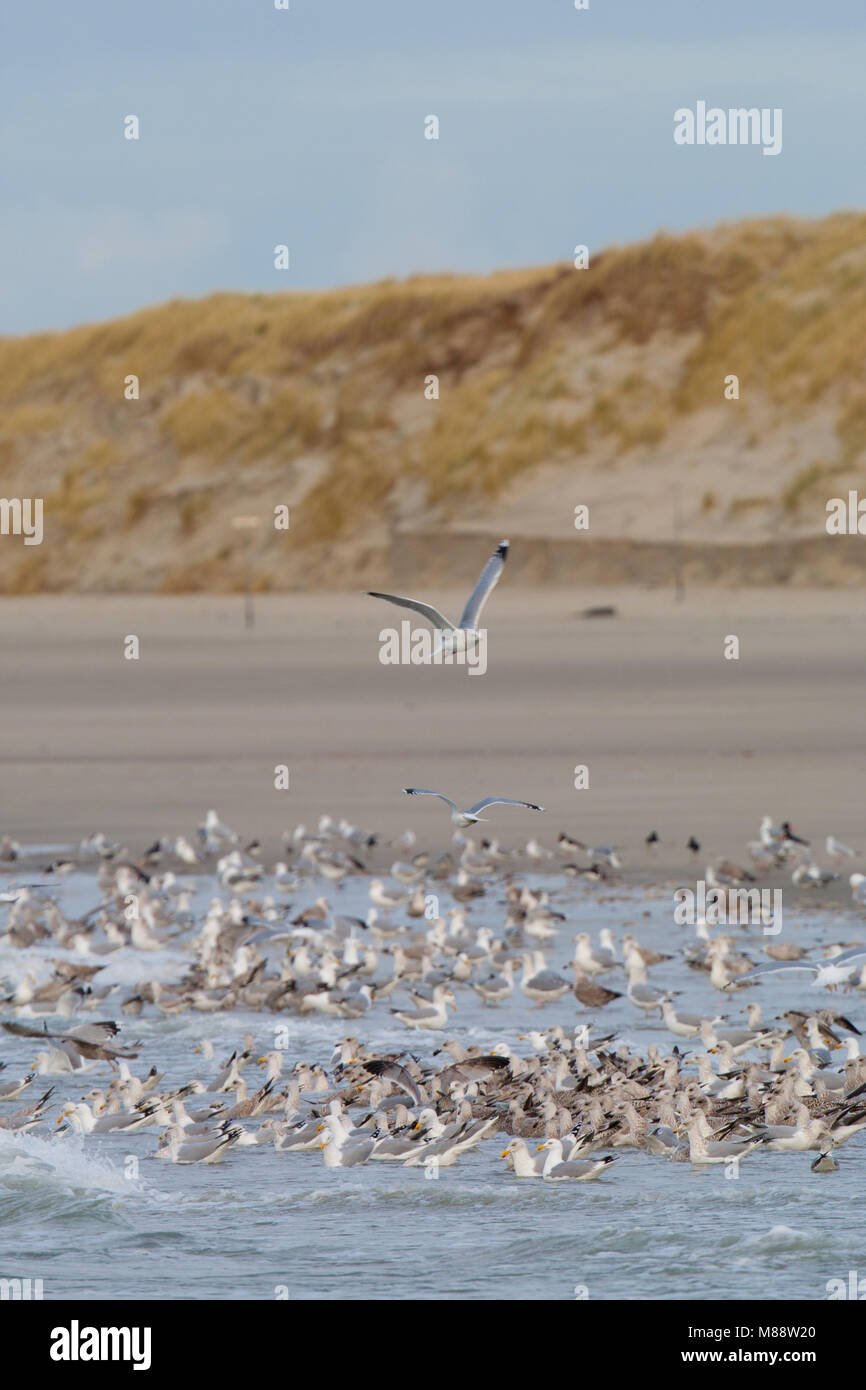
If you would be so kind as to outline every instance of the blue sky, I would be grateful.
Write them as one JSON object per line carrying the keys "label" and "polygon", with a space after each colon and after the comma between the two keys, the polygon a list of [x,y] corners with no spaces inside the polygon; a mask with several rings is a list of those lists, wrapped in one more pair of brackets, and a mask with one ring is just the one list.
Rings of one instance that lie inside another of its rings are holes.
{"label": "blue sky", "polygon": [[[258,290],[323,287],[432,270],[483,271],[564,260],[578,241],[596,249],[672,229],[782,211],[811,216],[863,205],[863,152],[866,147],[866,7],[861,0],[726,0],[591,0],[589,12],[576,12],[571,0],[291,0],[289,12],[275,11],[272,0],[149,0],[135,7],[115,0],[44,1],[7,8],[0,29],[0,333],[22,333],[112,317],[176,296],[198,296],[216,289]],[[782,107],[785,145],[777,158],[763,158],[758,148],[680,148],[673,143],[673,111],[701,99],[718,106]],[[139,142],[123,139],[123,118],[133,112],[142,122]],[[291,246],[291,271],[273,269],[273,246]],[[440,141],[424,140],[424,116],[440,117]]]}

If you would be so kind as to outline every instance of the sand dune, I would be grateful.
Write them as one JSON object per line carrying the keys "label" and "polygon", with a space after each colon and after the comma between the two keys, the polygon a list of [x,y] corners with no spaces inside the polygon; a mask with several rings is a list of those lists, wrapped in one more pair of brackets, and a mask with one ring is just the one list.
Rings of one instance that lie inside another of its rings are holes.
{"label": "sand dune", "polygon": [[[0,592],[231,592],[243,585],[247,538],[230,524],[238,511],[264,517],[251,558],[254,585],[263,590],[373,587],[391,582],[402,537],[432,530],[458,542],[467,529],[531,542],[533,583],[556,583],[563,554],[574,540],[574,506],[589,506],[588,544],[595,583],[639,584],[669,566],[670,540],[679,536],[698,582],[860,584],[863,574],[856,547],[826,542],[826,501],[861,483],[866,427],[861,351],[866,333],[866,217],[841,214],[814,222],[772,217],[595,252],[585,271],[566,264],[479,277],[442,275],[317,293],[224,295],[157,306],[114,322],[21,339],[0,339],[0,451],[6,496],[45,499],[45,541],[29,548],[11,536],[0,547]],[[291,509],[289,532],[270,523],[279,504]],[[137,378],[138,399],[124,398],[129,374]],[[556,548],[556,565],[542,563],[548,546]],[[439,398],[424,394],[435,376]],[[734,375],[739,397],[725,396]]]}

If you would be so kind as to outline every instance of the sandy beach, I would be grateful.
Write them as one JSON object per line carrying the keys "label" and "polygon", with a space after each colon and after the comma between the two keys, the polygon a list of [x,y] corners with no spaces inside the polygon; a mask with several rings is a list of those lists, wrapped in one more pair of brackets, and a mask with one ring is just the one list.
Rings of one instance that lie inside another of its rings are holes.
{"label": "sandy beach", "polygon": [[[828,830],[859,848],[862,840],[862,744],[866,595],[849,591],[691,591],[678,603],[670,591],[515,590],[504,583],[489,611],[488,672],[379,664],[379,631],[400,616],[361,594],[257,598],[255,629],[244,631],[239,597],[38,597],[3,601],[7,656],[0,677],[4,720],[2,830],[26,843],[63,844],[102,828],[137,852],[158,833],[190,832],[210,805],[229,823],[274,851],[284,830],[330,811],[389,837],[411,824],[425,846],[445,847],[452,831],[440,803],[411,803],[399,793],[409,784],[441,788],[463,804],[491,792],[540,801],[547,815],[495,807],[487,832],[512,845],[534,835],[550,846],[563,828],[594,844],[616,844],[640,878],[682,871],[691,861],[684,842],[694,833],[702,844],[701,865],[719,853],[740,855],[764,812],[787,819],[820,844]],[[594,604],[614,604],[616,617],[585,619],[579,615]],[[123,659],[124,637],[133,634],[140,640],[140,660]],[[290,768],[290,790],[274,790],[274,767]],[[574,790],[574,768],[589,767],[589,790]],[[739,637],[740,660],[723,659],[724,640]],[[466,595],[428,594],[448,612]],[[650,859],[643,838],[654,828],[663,842]]]}

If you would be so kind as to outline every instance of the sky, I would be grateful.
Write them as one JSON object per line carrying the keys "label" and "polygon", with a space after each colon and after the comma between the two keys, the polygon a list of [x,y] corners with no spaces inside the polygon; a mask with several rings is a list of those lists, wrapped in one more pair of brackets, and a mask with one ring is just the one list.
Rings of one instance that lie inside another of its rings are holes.
{"label": "sky", "polygon": [[[571,0],[290,0],[287,12],[268,0],[78,0],[33,0],[4,9],[0,29],[0,334],[21,334],[121,316],[148,304],[225,289],[247,291],[321,288],[431,271],[483,272],[569,260],[577,243],[596,250],[672,230],[782,212],[811,217],[864,206],[866,7],[862,0],[593,0],[580,12]],[[701,101],[710,106],[782,109],[782,153],[767,158],[759,147],[676,145],[673,112]],[[289,270],[274,268],[274,246],[290,247]],[[438,116],[439,140],[424,139],[425,117]],[[124,118],[139,119],[139,140],[124,138]]]}

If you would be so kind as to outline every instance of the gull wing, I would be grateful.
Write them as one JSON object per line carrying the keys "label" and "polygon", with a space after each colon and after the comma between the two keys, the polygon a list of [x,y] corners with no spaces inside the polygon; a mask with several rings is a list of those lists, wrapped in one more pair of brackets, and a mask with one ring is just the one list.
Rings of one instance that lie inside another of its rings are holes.
{"label": "gull wing", "polygon": [[510,798],[497,797],[496,796],[483,798],[467,810],[473,815],[490,805],[497,804],[510,804],[541,812],[544,808],[536,804]]}
{"label": "gull wing", "polygon": [[464,630],[476,628],[485,603],[500,577],[508,555],[509,541],[503,540],[485,564],[477,583],[465,606],[459,622],[459,628]]}
{"label": "gull wing", "polygon": [[571,1178],[578,1179],[585,1178],[588,1174],[597,1170],[597,1161],[590,1159],[565,1161],[554,1165],[549,1171],[549,1177],[558,1179]]}
{"label": "gull wing", "polygon": [[543,990],[548,990],[557,989],[563,986],[570,987],[565,979],[552,970],[544,969],[532,975],[529,982],[531,986]]}
{"label": "gull wing", "polygon": [[118,1025],[112,1021],[105,1021],[77,1026],[66,1033],[57,1035],[78,1042],[84,1042],[96,1045],[108,1044],[111,1040],[120,1030]]}
{"label": "gull wing", "polygon": [[408,1008],[391,1008],[390,1012],[401,1017],[417,1020],[422,1018],[431,1017],[437,1014],[436,1006],[431,1004],[425,1007],[412,1009]]}
{"label": "gull wing", "polygon": [[802,961],[798,962],[778,962],[761,965],[735,979],[737,984],[768,974],[774,974],[786,971],[804,971],[817,974],[822,967],[814,962]]}
{"label": "gull wing", "polygon": [[41,1028],[34,1028],[16,1021],[12,1022],[3,1022],[1,1026],[7,1032],[17,1036],[32,1037],[49,1040],[54,1040],[56,1035],[49,1034],[44,1026]]}
{"label": "gull wing", "polygon": [[404,788],[403,793],[409,795],[429,795],[441,799],[455,810],[459,809],[453,801],[445,795],[429,789],[413,788]]}
{"label": "gull wing", "polygon": [[412,598],[394,595],[376,591],[363,591],[366,595],[382,599],[397,606],[410,609],[418,613],[427,620],[434,629],[445,631],[454,631],[454,624],[440,612],[430,605]]}
{"label": "gull wing", "polygon": [[361,1062],[367,1072],[388,1080],[405,1092],[417,1106],[423,1104],[423,1098],[419,1089],[406,1069],[396,1062],[377,1059],[371,1059]]}
{"label": "gull wing", "polygon": [[839,1013],[828,1010],[821,1010],[823,1014],[832,1013],[832,1022],[844,1028],[858,1036],[862,1035],[859,1029],[856,1028],[849,1019]]}
{"label": "gull wing", "polygon": [[116,1048],[73,1039],[65,1039],[60,1046],[64,1048],[73,1048],[89,1060],[131,1060],[137,1058],[140,1053],[130,1048]]}
{"label": "gull wing", "polygon": [[119,1030],[119,1026],[111,1020],[96,1023],[80,1025],[67,1033],[49,1033],[47,1028],[38,1029],[16,1022],[2,1022],[2,1028],[13,1035],[42,1039],[56,1045],[73,1061],[73,1052],[92,1060],[121,1059],[137,1058],[138,1052],[110,1045],[110,1041]]}
{"label": "gull wing", "polygon": [[[660,989],[654,986],[638,982],[631,985],[629,991],[630,996],[637,999],[648,1001],[655,999],[657,1000],[666,996],[666,991]],[[741,979],[745,977],[738,977]]]}
{"label": "gull wing", "polygon": [[195,1140],[179,1145],[176,1152],[177,1161],[188,1163],[202,1161],[213,1154],[216,1150],[232,1142],[227,1134],[215,1139]]}
{"label": "gull wing", "polygon": [[836,965],[843,965],[854,962],[860,958],[866,958],[866,946],[857,946],[859,947],[850,948],[824,960],[823,965],[819,968],[825,968]]}

